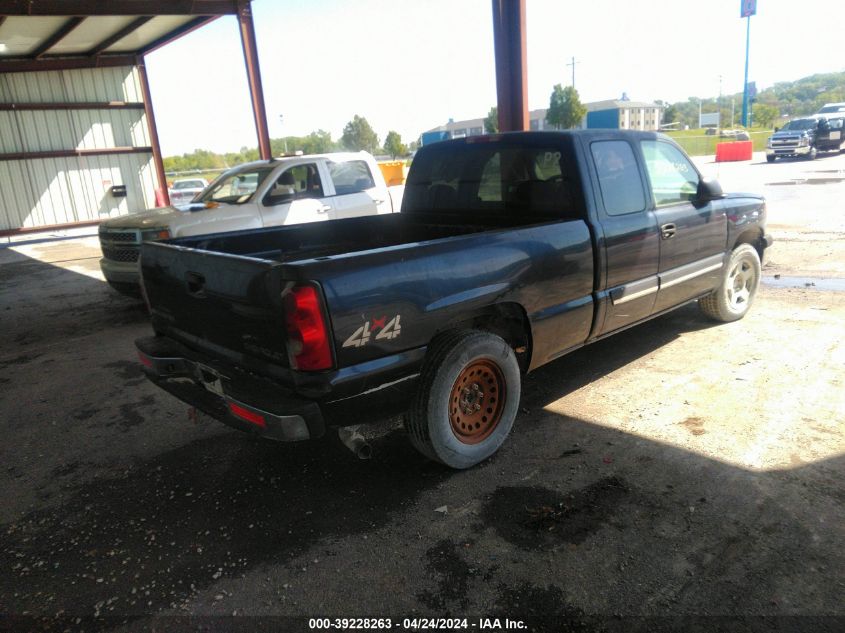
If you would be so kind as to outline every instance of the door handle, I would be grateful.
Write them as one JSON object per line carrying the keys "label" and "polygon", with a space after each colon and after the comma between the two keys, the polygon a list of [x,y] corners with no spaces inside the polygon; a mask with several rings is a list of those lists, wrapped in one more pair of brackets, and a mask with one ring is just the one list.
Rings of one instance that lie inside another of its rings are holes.
{"label": "door handle", "polygon": [[205,280],[204,276],[198,273],[189,271],[185,275],[185,279],[188,292],[191,295],[198,298],[205,298],[205,293],[204,289],[205,285]]}
{"label": "door handle", "polygon": [[664,240],[672,238],[676,234],[677,228],[674,223],[667,223],[660,227],[661,231],[661,235]]}
{"label": "door handle", "polygon": [[329,212],[332,208],[331,206],[327,205],[323,205],[319,207],[318,206],[317,212],[320,213],[325,213]]}
{"label": "door handle", "polygon": [[384,203],[384,199],[373,199],[373,202],[377,205]]}

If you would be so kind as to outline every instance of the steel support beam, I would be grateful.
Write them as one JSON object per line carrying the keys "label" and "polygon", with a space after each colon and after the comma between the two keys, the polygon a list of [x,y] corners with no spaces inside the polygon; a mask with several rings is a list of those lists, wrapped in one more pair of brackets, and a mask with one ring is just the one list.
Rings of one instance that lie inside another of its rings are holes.
{"label": "steel support beam", "polygon": [[133,16],[180,15],[236,15],[238,3],[234,0],[125,0],[106,2],[102,0],[0,0],[0,15],[39,16],[89,16],[108,15]]}
{"label": "steel support beam", "polygon": [[150,16],[143,16],[134,20],[108,37],[102,40],[96,45],[85,53],[86,56],[93,56],[101,53],[111,46],[136,30],[153,18]]}
{"label": "steel support beam", "polygon": [[63,103],[44,102],[34,103],[0,103],[0,111],[50,111],[81,110],[108,110],[131,109],[144,109],[144,104],[136,102],[121,102],[113,101],[111,102],[85,102]]}
{"label": "steel support beam", "polygon": [[152,102],[150,88],[143,56],[138,56],[137,63],[145,113],[149,132],[154,165],[158,183],[157,200],[161,200],[164,206],[170,206],[170,201],[167,183],[159,141]]}
{"label": "steel support beam", "polygon": [[259,154],[262,159],[271,159],[270,141],[258,58],[255,33],[250,4],[250,0],[238,0],[238,18],[245,61],[258,140]]}
{"label": "steel support beam", "polygon": [[70,70],[88,68],[100,68],[120,66],[134,66],[137,58],[133,55],[121,54],[119,55],[103,55],[92,57],[43,57],[39,59],[11,58],[0,58],[0,73],[51,71]]}
{"label": "steel support beam", "polygon": [[0,154],[0,161],[25,160],[57,158],[72,157],[99,156],[121,154],[152,153],[152,147],[144,146],[138,147],[121,147],[97,149],[84,149],[56,150],[29,152],[22,152],[4,153]]}
{"label": "steel support beam", "polygon": [[526,15],[526,0],[492,0],[493,21],[497,92],[497,102],[499,130],[503,132],[510,131],[528,130],[530,126],[529,121],[527,93]]}
{"label": "steel support beam", "polygon": [[170,32],[149,44],[138,53],[141,55],[145,55],[154,51],[209,23],[217,19],[220,16],[202,16],[191,20],[185,24]]}
{"label": "steel support beam", "polygon": [[84,21],[85,17],[72,17],[65,22],[57,31],[52,34],[34,50],[28,55],[35,60],[40,58],[72,31]]}

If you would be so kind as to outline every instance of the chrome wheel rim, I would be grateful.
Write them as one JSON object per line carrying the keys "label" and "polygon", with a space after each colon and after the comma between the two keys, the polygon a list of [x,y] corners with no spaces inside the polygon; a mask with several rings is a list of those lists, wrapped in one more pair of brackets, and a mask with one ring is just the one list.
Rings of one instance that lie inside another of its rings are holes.
{"label": "chrome wheel rim", "polygon": [[731,310],[735,312],[740,312],[746,310],[749,304],[756,285],[756,273],[752,262],[747,258],[743,258],[735,264],[729,273],[725,289],[726,295],[727,303]]}

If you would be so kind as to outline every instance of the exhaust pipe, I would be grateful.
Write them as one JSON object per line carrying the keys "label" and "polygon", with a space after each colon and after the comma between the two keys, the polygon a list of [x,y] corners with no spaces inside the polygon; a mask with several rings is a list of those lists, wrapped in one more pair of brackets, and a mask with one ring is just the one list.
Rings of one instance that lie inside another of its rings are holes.
{"label": "exhaust pipe", "polygon": [[371,446],[359,431],[359,426],[352,426],[350,427],[342,427],[338,428],[338,436],[341,442],[353,453],[361,460],[367,460],[371,458],[373,453]]}

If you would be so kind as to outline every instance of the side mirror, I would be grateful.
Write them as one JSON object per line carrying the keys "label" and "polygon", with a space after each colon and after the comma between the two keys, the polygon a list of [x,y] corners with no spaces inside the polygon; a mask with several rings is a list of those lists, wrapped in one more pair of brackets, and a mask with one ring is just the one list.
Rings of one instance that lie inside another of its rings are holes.
{"label": "side mirror", "polygon": [[774,127],[774,132],[777,132],[781,129],[777,126]]}
{"label": "side mirror", "polygon": [[701,180],[699,183],[696,197],[696,201],[705,203],[723,198],[724,194],[720,184],[715,180]]}

